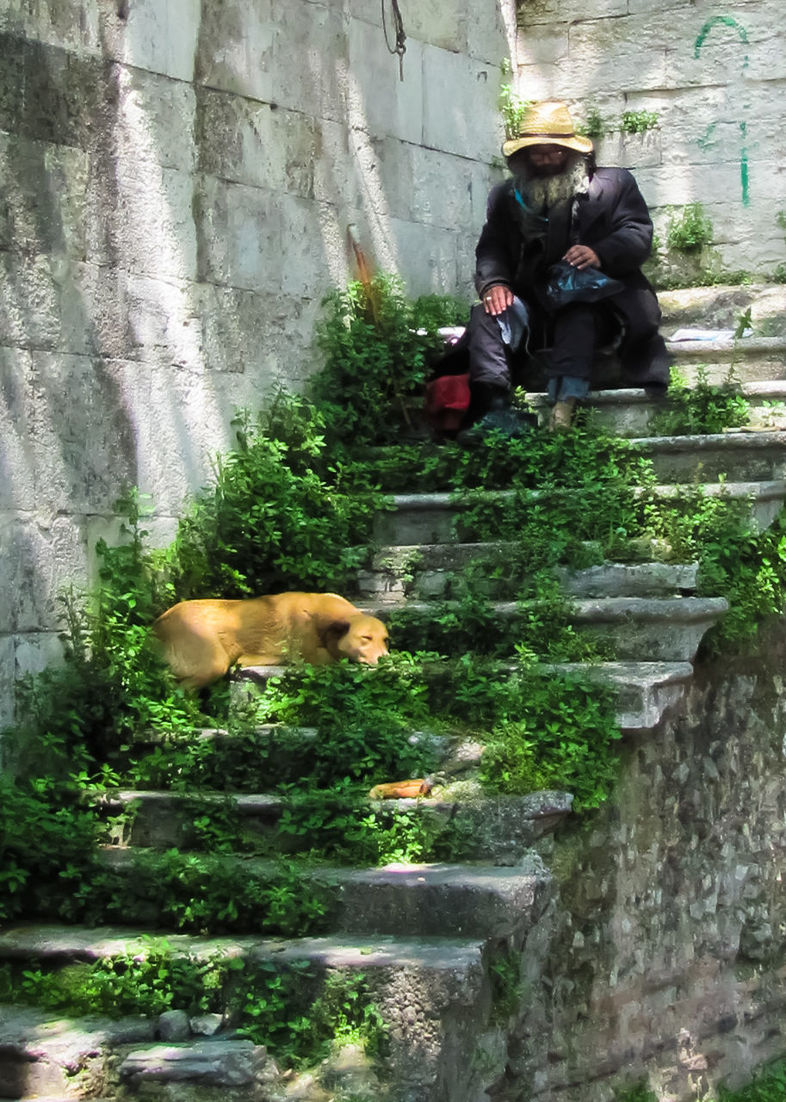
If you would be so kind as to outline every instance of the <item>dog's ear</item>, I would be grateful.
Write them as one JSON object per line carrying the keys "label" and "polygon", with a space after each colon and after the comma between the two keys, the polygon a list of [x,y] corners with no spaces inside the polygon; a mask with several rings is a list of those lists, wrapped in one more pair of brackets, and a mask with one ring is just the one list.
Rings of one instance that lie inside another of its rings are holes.
{"label": "dog's ear", "polygon": [[330,622],[320,629],[318,634],[323,645],[329,650],[331,642],[333,645],[350,629],[350,622],[345,619],[338,619]]}

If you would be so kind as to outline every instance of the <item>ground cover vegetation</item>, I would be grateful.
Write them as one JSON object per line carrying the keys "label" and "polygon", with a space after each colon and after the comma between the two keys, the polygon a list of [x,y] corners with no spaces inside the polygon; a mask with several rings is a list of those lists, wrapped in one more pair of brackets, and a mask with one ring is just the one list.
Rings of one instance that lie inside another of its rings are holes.
{"label": "ground cover vegetation", "polygon": [[[711,1095],[706,1096],[705,1102],[781,1102],[786,1096],[786,1061],[778,1060],[762,1067],[751,1083],[741,1088],[732,1090],[723,1086]],[[658,1095],[643,1082],[615,1093],[615,1102],[658,1102]]]}
{"label": "ground cover vegetation", "polygon": [[[761,536],[753,533],[743,511],[722,498],[688,494],[679,505],[659,502],[649,461],[630,444],[605,434],[586,414],[568,435],[535,430],[517,441],[493,434],[472,448],[403,439],[413,427],[416,401],[440,344],[437,327],[464,320],[465,306],[435,296],[409,302],[396,279],[382,277],[329,296],[319,336],[326,362],[307,396],[277,395],[261,413],[238,413],[235,449],[216,460],[214,481],[195,497],[168,548],[148,547],[145,503],[131,490],[120,506],[127,523],[119,545],[99,543],[100,585],[90,594],[63,594],[65,662],[24,685],[19,724],[5,739],[13,749],[15,779],[0,779],[0,919],[31,918],[93,923],[114,921],[216,934],[238,931],[295,936],[329,929],[333,899],[312,872],[325,862],[372,864],[392,860],[460,859],[464,838],[443,819],[373,807],[366,797],[372,784],[438,771],[440,739],[466,735],[486,743],[479,780],[485,792],[519,794],[542,788],[570,790],[580,811],[599,806],[614,786],[618,734],[612,695],[584,678],[558,674],[553,665],[613,657],[576,631],[553,569],[627,558],[634,546],[665,547],[673,558],[700,561],[703,592],[729,596],[733,610],[706,643],[709,650],[744,645],[762,616],[781,609],[786,579],[786,528],[781,521]],[[448,490],[461,514],[462,538],[502,544],[452,579],[444,599],[390,616],[394,653],[373,670],[347,664],[290,670],[244,702],[220,684],[198,697],[182,693],[157,658],[148,632],[154,617],[178,599],[199,596],[239,597],[285,589],[352,591],[357,572],[374,549],[373,525],[396,491]],[[173,789],[190,797],[195,843],[165,852],[127,852],[110,862],[100,844],[123,838],[134,811],[108,815],[99,798],[120,787]],[[683,431],[715,431],[743,416],[738,394],[705,384],[674,392]],[[281,805],[274,831],[248,836],[232,807],[199,800],[204,791],[273,793]],[[290,1040],[274,1037],[254,995],[241,995],[243,1026],[289,1054],[320,1046],[311,1027],[292,1026]],[[102,1000],[117,976],[81,973],[67,998]],[[365,1030],[375,1033],[373,1002],[359,987],[350,999]],[[30,998],[49,990],[49,980],[25,978]],[[177,1000],[175,980],[154,1002]],[[505,598],[510,614],[501,617],[492,602]],[[295,1005],[276,1019],[301,1021]],[[196,1003],[208,999],[195,979]]]}

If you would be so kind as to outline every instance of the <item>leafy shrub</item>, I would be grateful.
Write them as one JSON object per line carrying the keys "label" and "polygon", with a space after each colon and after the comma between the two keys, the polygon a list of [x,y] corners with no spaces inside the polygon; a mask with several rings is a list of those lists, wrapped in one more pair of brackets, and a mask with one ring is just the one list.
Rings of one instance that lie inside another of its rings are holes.
{"label": "leafy shrub", "polygon": [[178,528],[176,538],[164,561],[178,598],[214,596],[237,597],[294,589],[319,590],[344,589],[363,559],[372,521],[382,504],[359,466],[350,468],[335,460],[326,444],[326,415],[305,399],[279,394],[269,410],[253,418],[246,412],[237,416],[237,448],[217,461],[214,485],[200,494]]}
{"label": "leafy shrub", "polygon": [[678,251],[688,253],[696,252],[713,240],[714,229],[711,221],[700,202],[694,202],[684,206],[680,213],[673,212],[667,229],[667,243],[669,248]]}
{"label": "leafy shrub", "polygon": [[325,300],[326,314],[317,331],[318,344],[325,357],[324,367],[313,379],[311,392],[333,437],[355,445],[395,441],[403,429],[411,428],[410,402],[421,392],[428,373],[429,355],[441,350],[442,343],[435,330],[440,326],[465,321],[469,307],[454,300],[428,296],[413,303],[406,298],[400,279],[379,274],[368,284],[353,281],[345,291],[332,291]]}
{"label": "leafy shrub", "polygon": [[731,374],[722,384],[710,384],[707,380],[706,369],[699,366],[696,383],[691,386],[674,371],[668,390],[668,406],[655,414],[650,423],[650,431],[656,435],[680,435],[710,433],[722,433],[726,428],[741,427],[749,421],[750,403],[740,392],[739,385]]}
{"label": "leafy shrub", "polygon": [[598,110],[595,106],[590,106],[587,111],[586,119],[581,123],[576,126],[576,132],[596,140],[600,139],[606,134],[608,127],[605,121]]}
{"label": "leafy shrub", "polygon": [[320,972],[309,961],[292,961],[285,964],[215,956],[201,957],[175,955],[164,939],[152,939],[143,953],[103,959],[90,964],[77,964],[55,971],[4,967],[0,972],[0,996],[70,1015],[100,1015],[116,1018],[129,1014],[157,1015],[172,1009],[185,1010],[188,1014],[217,1013],[231,1017],[240,1036],[266,1046],[280,1063],[297,1067],[324,1059],[335,1046],[352,1042],[361,1044],[370,1056],[378,1056],[385,1049],[387,1032],[364,973]]}
{"label": "leafy shrub", "polygon": [[[524,100],[515,90],[511,81],[505,80],[501,85],[498,103],[504,126],[506,139],[511,139],[518,136],[522,119],[525,112],[531,101]],[[509,60],[505,59],[501,66],[502,77],[509,77],[512,73],[512,66]]]}
{"label": "leafy shrub", "polygon": [[659,120],[658,112],[643,110],[636,111],[630,110],[623,113],[621,121],[621,128],[623,132],[633,134],[646,132],[648,130],[657,127]]}

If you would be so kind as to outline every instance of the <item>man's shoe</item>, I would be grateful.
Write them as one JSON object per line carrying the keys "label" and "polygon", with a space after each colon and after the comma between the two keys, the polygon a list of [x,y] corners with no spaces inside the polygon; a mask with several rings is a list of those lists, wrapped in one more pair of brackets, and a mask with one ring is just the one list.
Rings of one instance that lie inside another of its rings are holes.
{"label": "man's shoe", "polygon": [[550,431],[553,432],[565,431],[569,428],[572,422],[576,404],[576,398],[569,398],[562,400],[558,400],[552,408],[548,425]]}
{"label": "man's shoe", "polygon": [[471,445],[482,441],[492,432],[496,432],[510,439],[517,439],[525,436],[535,427],[537,420],[534,416],[514,409],[509,405],[488,410],[478,422],[458,434],[457,441],[463,445]]}

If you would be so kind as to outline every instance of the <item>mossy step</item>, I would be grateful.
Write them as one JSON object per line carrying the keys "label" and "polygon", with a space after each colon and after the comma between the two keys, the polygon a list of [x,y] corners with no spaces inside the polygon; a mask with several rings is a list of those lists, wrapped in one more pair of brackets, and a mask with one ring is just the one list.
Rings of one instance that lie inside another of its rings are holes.
{"label": "mossy step", "polygon": [[655,728],[669,709],[676,707],[682,699],[693,677],[693,666],[688,662],[653,662],[612,662],[592,664],[557,663],[551,668],[563,674],[578,674],[601,685],[613,688],[617,694],[617,720],[624,735],[640,735]]}
{"label": "mossy step", "polygon": [[[433,544],[382,547],[374,556],[367,569],[357,576],[361,598],[395,602],[409,595],[424,599],[441,599],[450,596],[456,585],[457,577],[474,562],[485,567],[484,576],[477,579],[476,587],[487,596],[505,596],[521,579],[521,572],[512,565],[518,545],[510,543],[439,543]],[[607,562],[581,570],[559,568],[555,572],[563,590],[573,596],[599,596],[610,595],[645,596],[684,594],[695,591],[698,564],[674,564],[657,562],[628,564]]]}
{"label": "mossy step", "polygon": [[[644,389],[630,388],[592,390],[580,405],[593,413],[593,424],[601,426],[619,436],[627,438],[651,435],[651,428],[654,417],[675,408],[675,403],[667,397],[660,401],[653,400]],[[786,426],[786,381],[780,379],[737,383],[735,389],[750,405],[748,425],[758,431],[767,429],[782,431]],[[546,419],[549,407],[545,393],[527,393],[527,400],[542,419]]]}
{"label": "mossy step", "polygon": [[742,432],[654,437],[634,437],[629,440],[631,446],[649,457],[658,480],[670,483],[712,483],[731,474],[735,480],[768,482],[786,477],[786,433],[778,431]]}
{"label": "mossy step", "polygon": [[766,481],[728,481],[723,479],[713,483],[702,483],[689,487],[682,484],[656,485],[651,490],[659,500],[661,507],[672,504],[676,509],[680,509],[690,493],[709,498],[721,498],[746,510],[751,530],[758,533],[766,531],[774,522],[780,513],[786,500],[786,481],[780,478]]}
{"label": "mossy step", "polygon": [[[616,660],[643,661],[689,662],[694,658],[702,637],[729,609],[728,600],[720,597],[685,597],[670,598],[624,597],[599,597],[572,601],[568,613],[569,621],[598,641],[611,645]],[[388,619],[394,610],[402,609],[419,618],[427,617],[433,612],[428,602],[406,601],[396,605],[389,603],[377,605],[369,611],[383,619]],[[491,607],[496,618],[511,621],[526,614],[527,602],[492,602]]]}
{"label": "mossy step", "polygon": [[114,1020],[98,1016],[85,1019],[73,1019],[24,1006],[0,1005],[0,1097],[7,1099],[40,1099],[47,1096],[60,1099],[94,1098],[106,1091],[114,1055],[121,1045],[151,1042],[155,1035],[155,1023],[152,1019],[134,1016]]}
{"label": "mossy step", "polygon": [[[693,668],[689,661],[645,661],[544,664],[541,669],[560,671],[564,674],[586,676],[612,688],[617,694],[616,717],[622,732],[640,734],[655,727],[660,720],[666,708],[680,699],[693,674]],[[434,739],[433,745],[440,758],[439,770],[451,774],[459,773],[476,763],[480,747],[477,743],[421,734],[414,737]],[[249,667],[234,673],[233,685],[241,694],[249,684],[260,686],[270,677],[280,676],[284,671],[284,667]],[[426,676],[433,678],[445,677],[452,665],[452,659],[445,659],[427,669]],[[502,677],[514,674],[521,667],[513,661],[500,661],[497,676]]]}
{"label": "mossy step", "polygon": [[[436,795],[398,799],[361,799],[357,805],[366,818],[372,817],[382,829],[410,824],[415,816],[427,820],[429,831],[435,842],[452,827],[453,857],[502,865],[516,864],[536,840],[554,831],[571,811],[572,797],[567,792],[539,791],[523,796],[496,796],[484,792],[462,780],[457,789],[455,772],[436,787]],[[161,790],[125,790],[110,791],[99,798],[99,806],[111,815],[121,815],[120,842],[125,846],[199,850],[204,845],[204,832],[197,824],[214,809],[236,821],[239,837],[250,847],[266,838],[266,849],[284,853],[308,851],[319,844],[318,831],[300,837],[275,829],[291,801],[274,794],[221,793],[209,791],[184,794]],[[304,817],[311,813],[318,819],[330,806],[330,794],[306,793],[298,803]],[[483,745],[466,742],[462,766],[476,768],[482,755]],[[334,799],[336,814],[347,814],[348,799]]]}
{"label": "mossy step", "polygon": [[[51,925],[20,925],[0,933],[0,959],[55,966],[131,957],[140,960],[156,951],[193,962],[222,960],[281,967],[307,963],[316,974],[331,971],[362,975],[389,1033],[389,1051],[385,1063],[394,1083],[391,1100],[430,1098],[434,1082],[446,1081],[454,1100],[475,1098],[480,1087],[473,1069],[474,1037],[490,1027],[492,994],[487,965],[489,949],[476,939],[372,937],[316,938],[276,941],[247,938],[210,938],[164,933],[156,935],[121,927],[68,928]],[[70,1099],[88,1096],[101,1075],[104,1088],[123,1078],[132,1082],[155,1054],[156,1019],[135,1019],[121,1023],[83,1019],[68,1019],[23,1007],[4,1007],[0,1009],[0,1051],[7,1084],[35,1084],[30,1068],[38,1068],[42,1091],[63,1090]],[[90,1061],[94,1074],[87,1093],[74,1089],[74,1066]],[[246,1061],[258,1070],[265,1051],[253,1045]],[[242,1088],[226,1084],[221,1099],[243,1098]],[[176,1047],[187,1057],[192,1046],[204,1052],[204,1038]],[[181,1079],[181,1090],[195,1090],[200,1079]],[[262,1083],[255,1082],[247,1097],[258,1098]],[[157,1090],[167,1091],[166,1079],[159,1075]],[[218,1040],[230,1044],[233,1038],[217,1034]],[[271,1081],[267,1089],[285,1086]]]}
{"label": "mossy step", "polygon": [[[710,436],[632,438],[630,443],[651,456],[656,477],[664,480],[646,491],[666,505],[678,501],[681,495],[701,493],[709,495],[722,494],[730,500],[750,503],[752,523],[761,529],[768,527],[767,518],[777,513],[786,495],[786,433],[729,433]],[[476,491],[471,498],[462,500],[451,492],[390,495],[392,508],[378,517],[374,529],[374,538],[390,555],[395,548],[443,545],[488,545],[487,541],[478,541],[470,523],[462,517],[480,501],[502,507],[515,496],[512,491]],[[548,494],[534,490],[524,499],[542,505]],[[727,467],[734,473],[734,480],[725,479]],[[580,491],[566,491],[578,498]]]}
{"label": "mossy step", "polygon": [[689,383],[694,383],[700,376],[713,384],[722,384],[727,380],[731,369],[739,382],[774,381],[786,378],[786,337],[778,335],[765,337],[750,336],[738,339],[723,337],[708,341],[703,340],[679,341],[667,340],[667,346],[674,359],[674,366]]}
{"label": "mossy step", "polygon": [[[356,932],[414,937],[437,935],[490,938],[511,936],[533,924],[538,915],[551,878],[535,853],[525,853],[514,868],[492,865],[449,864],[393,865],[368,870],[322,865],[302,866],[298,871],[300,882],[318,891],[323,905],[323,926],[337,933]],[[217,873],[240,872],[246,883],[257,883],[262,887],[273,884],[280,875],[280,866],[272,861],[229,854],[214,854],[201,857],[204,869],[215,868]],[[137,854],[151,854],[149,849],[108,846],[102,848],[104,862],[121,875],[134,877]],[[186,870],[193,860],[189,854],[174,856],[170,851],[167,858],[170,869],[180,861]],[[158,906],[151,901],[150,911],[152,922]]]}

